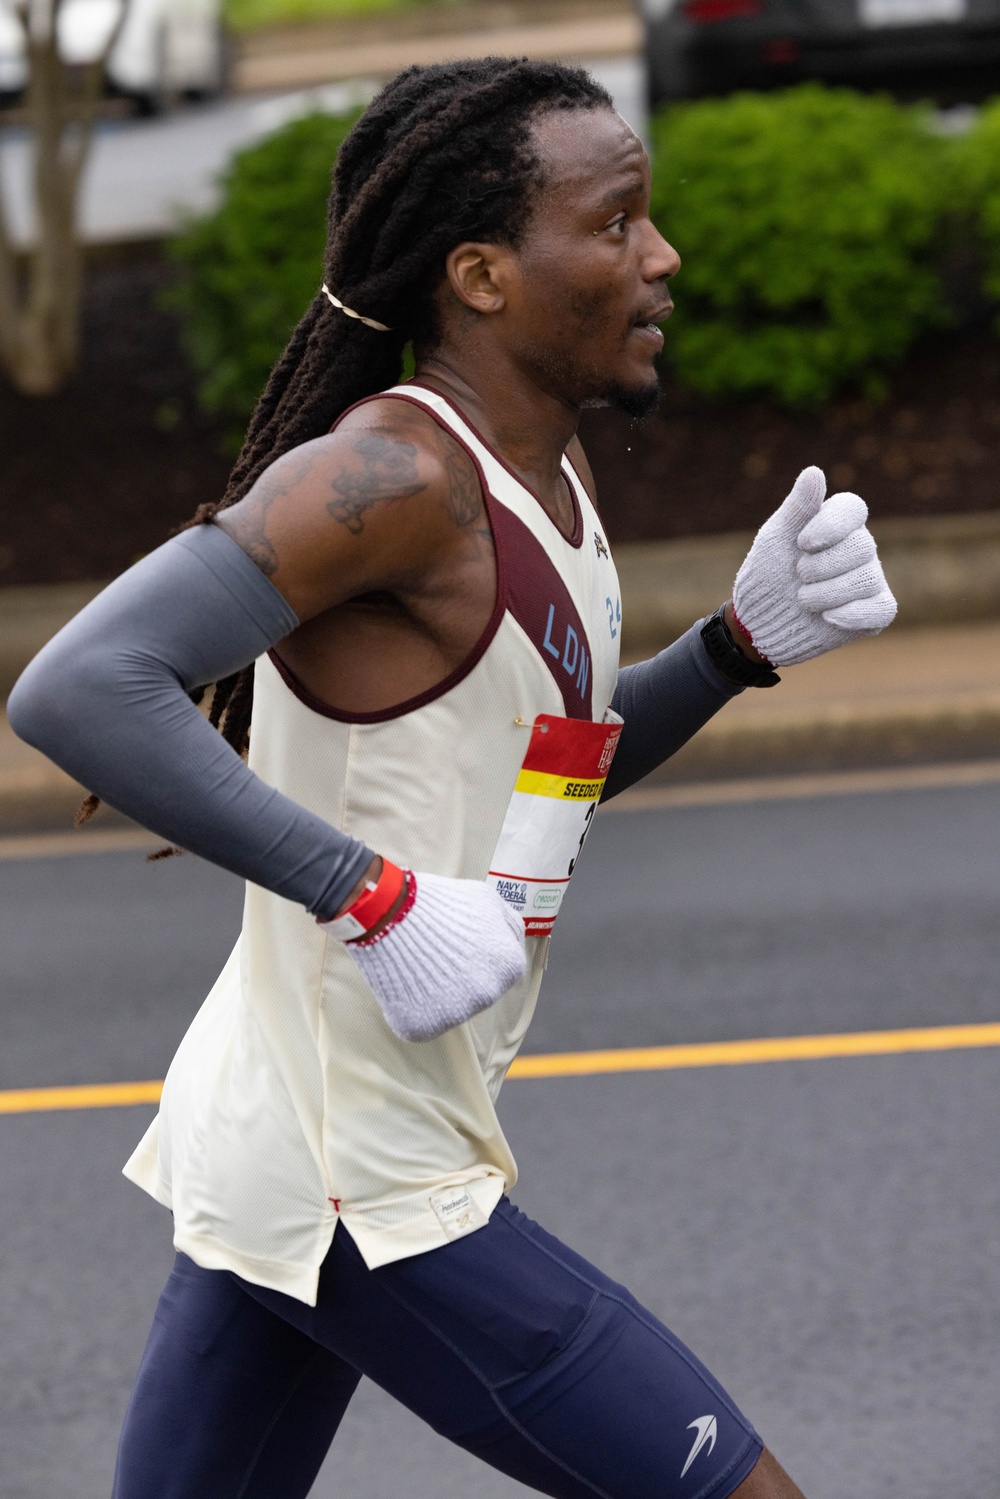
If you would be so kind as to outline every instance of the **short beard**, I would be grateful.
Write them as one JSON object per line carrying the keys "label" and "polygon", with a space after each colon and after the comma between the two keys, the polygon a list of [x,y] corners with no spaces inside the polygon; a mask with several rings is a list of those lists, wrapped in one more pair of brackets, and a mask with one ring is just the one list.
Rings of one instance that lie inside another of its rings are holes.
{"label": "short beard", "polygon": [[661,389],[658,381],[647,387],[625,387],[618,385],[613,385],[607,388],[602,404],[607,404],[635,420],[644,420],[653,414],[659,405],[661,397]]}

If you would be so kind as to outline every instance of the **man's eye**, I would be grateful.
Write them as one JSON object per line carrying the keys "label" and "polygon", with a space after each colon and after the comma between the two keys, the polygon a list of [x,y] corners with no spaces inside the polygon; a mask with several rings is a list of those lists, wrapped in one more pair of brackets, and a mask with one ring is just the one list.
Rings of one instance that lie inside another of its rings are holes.
{"label": "man's eye", "polygon": [[627,227],[627,215],[623,212],[613,220],[607,227],[610,232],[620,235],[624,234]]}

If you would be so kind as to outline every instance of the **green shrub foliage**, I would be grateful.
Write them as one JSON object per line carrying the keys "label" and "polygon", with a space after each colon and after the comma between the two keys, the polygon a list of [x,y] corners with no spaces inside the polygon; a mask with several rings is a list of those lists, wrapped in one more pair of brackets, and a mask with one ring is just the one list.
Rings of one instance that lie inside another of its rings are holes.
{"label": "green shrub foliage", "polygon": [[667,329],[667,352],[682,383],[719,397],[764,393],[793,406],[817,405],[849,383],[874,396],[884,387],[885,372],[904,355],[921,333],[945,320],[936,256],[940,228],[949,208],[948,144],[929,132],[925,112],[889,100],[808,84],[781,93],[739,96],[670,107],[654,119],[654,221],[680,253],[684,264],[675,284],[676,311]]}
{"label": "green shrub foliage", "polygon": [[193,225],[172,244],[172,254],[182,268],[181,280],[168,299],[183,314],[187,349],[200,378],[199,393],[204,406],[243,428],[292,330],[321,285],[326,228],[326,205],[336,153],[357,115],[342,118],[316,112],[291,123],[266,140],[237,154],[225,174],[221,207]]}
{"label": "green shrub foliage", "polygon": [[970,132],[956,143],[958,174],[968,216],[974,227],[981,264],[981,288],[992,301],[1000,301],[1000,99],[994,99],[980,111]]}

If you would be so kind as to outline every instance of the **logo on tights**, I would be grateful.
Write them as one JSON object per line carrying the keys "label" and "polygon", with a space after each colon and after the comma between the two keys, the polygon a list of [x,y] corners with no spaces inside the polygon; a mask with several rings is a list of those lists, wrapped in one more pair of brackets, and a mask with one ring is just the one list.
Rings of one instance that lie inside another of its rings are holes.
{"label": "logo on tights", "polygon": [[707,1446],[709,1455],[713,1449],[717,1439],[717,1424],[715,1415],[708,1415],[697,1418],[686,1429],[697,1431],[696,1439],[680,1476],[684,1477],[701,1451]]}

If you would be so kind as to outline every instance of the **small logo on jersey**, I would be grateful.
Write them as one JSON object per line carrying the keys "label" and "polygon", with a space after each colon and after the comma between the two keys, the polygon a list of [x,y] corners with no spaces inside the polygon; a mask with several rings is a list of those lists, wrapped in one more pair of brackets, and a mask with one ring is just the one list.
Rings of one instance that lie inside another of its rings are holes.
{"label": "small logo on jersey", "polygon": [[533,900],[533,907],[536,909],[545,909],[558,906],[561,898],[561,891],[555,890],[543,890],[536,893]]}
{"label": "small logo on jersey", "polygon": [[708,1415],[698,1418],[690,1424],[687,1429],[697,1431],[696,1439],[680,1476],[682,1480],[691,1467],[695,1459],[708,1443],[709,1455],[714,1448],[717,1438],[717,1424],[715,1415]]}
{"label": "small logo on jersey", "polygon": [[505,878],[498,878],[496,884],[497,892],[505,902],[519,912],[523,912],[527,902],[527,886],[526,882]]}
{"label": "small logo on jersey", "polygon": [[471,1196],[467,1189],[462,1187],[453,1187],[429,1196],[429,1202],[448,1239],[454,1240],[487,1225],[488,1220]]}
{"label": "small logo on jersey", "polygon": [[599,533],[595,531],[594,538],[596,553],[598,557],[602,556],[610,560],[610,555],[604,540]]}

